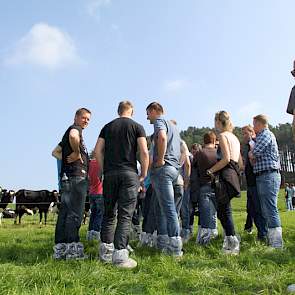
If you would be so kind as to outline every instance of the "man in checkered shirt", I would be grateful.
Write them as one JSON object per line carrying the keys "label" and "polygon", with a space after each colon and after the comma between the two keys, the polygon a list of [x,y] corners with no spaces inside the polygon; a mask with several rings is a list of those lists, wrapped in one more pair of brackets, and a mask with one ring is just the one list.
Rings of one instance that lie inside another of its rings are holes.
{"label": "man in checkered shirt", "polygon": [[283,246],[281,223],[277,205],[277,199],[281,183],[280,166],[280,162],[278,148],[275,136],[268,128],[268,121],[266,115],[256,115],[253,120],[254,130],[257,135],[255,145],[252,151],[249,152],[249,158],[254,162],[253,171],[256,176],[258,198],[260,199],[262,215],[266,219],[268,230],[267,236],[269,245],[274,248],[282,248]]}

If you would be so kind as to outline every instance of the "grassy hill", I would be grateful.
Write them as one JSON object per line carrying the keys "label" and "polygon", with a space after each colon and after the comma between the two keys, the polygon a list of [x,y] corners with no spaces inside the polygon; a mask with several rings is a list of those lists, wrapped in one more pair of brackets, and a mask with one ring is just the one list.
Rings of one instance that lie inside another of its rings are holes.
{"label": "grassy hill", "polygon": [[222,238],[221,236],[209,246],[205,248],[195,245],[195,238],[184,247],[185,254],[182,260],[177,261],[152,249],[137,246],[133,243],[135,250],[134,256],[138,262],[138,267],[131,271],[118,270],[110,265],[105,265],[97,260],[97,242],[85,242],[86,226],[82,226],[81,235],[90,259],[82,261],[55,261],[51,259],[55,224],[54,216],[49,216],[49,225],[40,227],[38,223],[38,217],[24,217],[21,225],[14,225],[12,220],[5,219],[0,229],[0,294],[92,294],[285,294],[287,285],[295,282],[295,211],[286,213],[282,192],[279,199],[280,214],[282,221],[285,246],[284,250],[269,251],[269,248],[255,240],[256,232],[251,235],[244,233],[243,229],[246,216],[245,209],[246,199],[245,194],[240,198],[233,201],[235,227],[242,237],[240,256],[234,257],[225,256],[221,252]]}

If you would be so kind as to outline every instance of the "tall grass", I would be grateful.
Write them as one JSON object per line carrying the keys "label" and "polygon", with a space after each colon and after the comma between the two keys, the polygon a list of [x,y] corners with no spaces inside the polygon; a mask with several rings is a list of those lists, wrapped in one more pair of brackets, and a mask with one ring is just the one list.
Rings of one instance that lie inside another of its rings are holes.
{"label": "tall grass", "polygon": [[246,215],[245,210],[246,202],[245,193],[242,198],[233,200],[234,218],[236,228],[242,238],[240,255],[235,258],[221,254],[222,236],[207,247],[196,246],[193,239],[184,247],[185,253],[183,259],[178,261],[159,253],[155,250],[131,244],[135,247],[135,258],[138,262],[138,267],[130,271],[116,269],[110,265],[105,265],[97,260],[98,242],[86,242],[84,238],[88,227],[82,226],[81,231],[82,241],[86,247],[86,251],[90,258],[83,261],[53,261],[51,257],[54,233],[54,223],[53,216],[49,216],[49,225],[40,227],[36,217],[24,217],[21,225],[14,225],[12,220],[6,219],[0,228],[0,294],[112,294],[285,294],[287,285],[295,282],[295,211],[286,213],[282,192],[279,201],[280,214],[282,222],[285,246],[283,250],[270,251],[268,247],[261,243],[256,241],[255,234],[250,235],[243,232]]}

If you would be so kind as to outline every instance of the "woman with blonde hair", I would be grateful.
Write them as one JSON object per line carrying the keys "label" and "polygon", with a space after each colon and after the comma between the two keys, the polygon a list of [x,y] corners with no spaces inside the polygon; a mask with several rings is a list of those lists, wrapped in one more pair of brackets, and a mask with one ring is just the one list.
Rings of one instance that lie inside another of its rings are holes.
{"label": "woman with blonde hair", "polygon": [[216,203],[217,215],[223,227],[225,234],[222,252],[229,254],[239,254],[240,244],[235,232],[230,202],[232,197],[239,196],[240,194],[240,190],[239,171],[242,167],[242,159],[240,153],[240,143],[237,137],[233,133],[234,128],[229,113],[225,111],[220,111],[215,114],[215,128],[218,135],[219,145],[217,153],[217,163],[207,170],[207,174],[211,176],[215,179],[215,185]]}

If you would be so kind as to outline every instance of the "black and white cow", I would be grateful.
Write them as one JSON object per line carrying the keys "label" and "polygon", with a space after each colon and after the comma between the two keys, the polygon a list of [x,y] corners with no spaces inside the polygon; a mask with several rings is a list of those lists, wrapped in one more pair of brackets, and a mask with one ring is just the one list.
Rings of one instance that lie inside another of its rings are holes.
{"label": "black and white cow", "polygon": [[0,225],[2,222],[3,212],[6,208],[9,203],[12,203],[14,198],[15,192],[12,190],[2,189],[4,190],[1,190],[0,211]]}
{"label": "black and white cow", "polygon": [[36,191],[23,189],[16,192],[15,197],[16,195],[16,213],[15,224],[17,221],[17,216],[19,216],[19,223],[21,223],[21,218],[23,214],[28,212],[33,209],[33,210],[37,208],[39,210],[40,218],[40,225],[42,222],[43,213],[44,213],[45,219],[45,225],[47,221],[47,215],[49,207],[52,202],[57,203],[58,201],[58,192],[55,190],[51,192],[47,190],[42,190]]}

